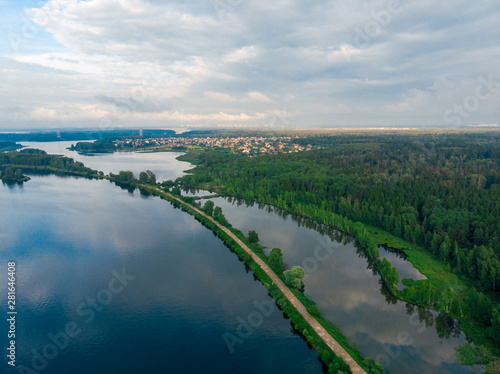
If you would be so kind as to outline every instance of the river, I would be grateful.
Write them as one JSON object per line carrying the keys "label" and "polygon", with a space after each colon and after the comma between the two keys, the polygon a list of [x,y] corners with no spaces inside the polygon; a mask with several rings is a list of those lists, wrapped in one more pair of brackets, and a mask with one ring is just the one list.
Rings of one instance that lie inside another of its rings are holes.
{"label": "river", "polygon": [[[215,205],[220,206],[229,222],[246,234],[250,230],[257,231],[262,244],[269,250],[275,247],[282,248],[284,260],[290,267],[300,264],[306,271],[305,294],[315,302],[326,317],[337,325],[350,340],[359,347],[363,355],[372,357],[382,364],[387,373],[473,373],[472,367],[456,364],[454,347],[467,341],[465,335],[460,329],[458,321],[447,316],[397,300],[385,291],[379,276],[373,270],[363,251],[359,249],[351,238],[339,232],[282,212],[278,209],[264,205],[253,204],[247,205],[231,199],[214,198]],[[381,248],[381,255],[394,262],[403,276],[418,279],[424,278],[412,264],[392,252]]]}

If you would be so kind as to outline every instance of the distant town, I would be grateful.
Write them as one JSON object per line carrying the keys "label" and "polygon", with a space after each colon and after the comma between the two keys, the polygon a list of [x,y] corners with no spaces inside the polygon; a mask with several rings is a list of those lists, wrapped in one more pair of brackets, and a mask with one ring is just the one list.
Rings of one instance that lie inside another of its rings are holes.
{"label": "distant town", "polygon": [[120,139],[113,142],[117,150],[127,150],[131,148],[137,149],[142,148],[150,150],[162,150],[180,148],[204,147],[211,148],[226,148],[230,149],[234,152],[252,157],[264,154],[270,154],[289,153],[307,151],[320,148],[321,147],[309,145],[304,146],[292,143],[292,139],[299,137],[246,137],[242,136],[238,137],[178,137],[164,136],[166,137],[153,137],[149,138],[139,137]]}

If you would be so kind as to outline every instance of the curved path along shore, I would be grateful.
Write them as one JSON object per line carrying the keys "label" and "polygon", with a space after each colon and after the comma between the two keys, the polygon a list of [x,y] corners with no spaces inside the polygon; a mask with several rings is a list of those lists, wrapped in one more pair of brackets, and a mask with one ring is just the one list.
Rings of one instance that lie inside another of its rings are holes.
{"label": "curved path along shore", "polygon": [[157,188],[153,188],[158,192],[178,201],[188,206],[204,217],[208,219],[218,226],[222,230],[228,234],[233,240],[237,242],[239,246],[249,254],[253,259],[272,280],[299,312],[316,331],[318,334],[333,351],[337,356],[341,356],[350,367],[352,372],[356,374],[366,373],[341,345],[337,342],[315,318],[310,315],[305,307],[296,297],[267,264],[260,258],[235,235],[227,228],[223,226],[205,213],[192,205],[185,202],[181,199],[169,193],[163,191]]}

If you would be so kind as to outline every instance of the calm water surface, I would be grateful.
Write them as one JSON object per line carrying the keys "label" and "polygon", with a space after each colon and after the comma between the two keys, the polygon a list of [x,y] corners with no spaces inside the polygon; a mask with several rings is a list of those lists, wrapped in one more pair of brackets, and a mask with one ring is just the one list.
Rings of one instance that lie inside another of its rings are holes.
{"label": "calm water surface", "polygon": [[[17,364],[31,368],[39,353],[52,358],[35,364],[44,366],[40,373],[68,374],[101,373],[322,373],[322,366],[316,355],[298,335],[291,332],[291,325],[276,308],[263,317],[257,306],[271,301],[267,291],[223,243],[193,218],[160,199],[127,192],[106,181],[101,181],[51,176],[34,176],[23,187],[0,185],[0,259],[5,271],[0,281],[0,299],[6,300],[6,263],[13,260],[17,262]],[[62,340],[63,348],[55,352],[46,346],[53,343],[50,336],[60,336],[67,323],[74,323],[80,333],[68,341]],[[114,270],[133,278],[118,294],[111,294],[122,284],[109,282],[117,276]],[[228,333],[241,338],[234,346],[232,354],[222,337]],[[256,327],[246,331],[241,326],[241,320],[249,322]],[[17,373],[2,362],[0,372]],[[7,331],[7,322],[2,318],[2,331]],[[6,338],[2,336],[2,348],[6,349]]]}
{"label": "calm water surface", "polygon": [[404,278],[410,278],[416,280],[420,280],[427,279],[427,277],[421,273],[414,267],[412,263],[408,261],[405,253],[397,250],[380,246],[379,249],[381,258],[385,257],[391,262],[392,266],[396,267],[400,275],[400,279],[398,289],[402,289],[405,287],[402,282]]}
{"label": "calm water surface", "polygon": [[[350,238],[333,230],[326,230],[321,234],[306,220],[298,220],[271,207],[254,205],[248,206],[217,197],[214,202],[223,209],[224,214],[232,224],[246,234],[250,230],[257,230],[262,244],[270,249],[278,247],[283,250],[284,260],[289,266],[300,265],[306,270],[305,293],[318,304],[324,315],[333,322],[358,346],[364,355],[376,358],[384,367],[387,373],[473,373],[472,368],[455,363],[454,347],[466,341],[457,321],[447,316],[396,300],[384,290],[378,275],[374,274],[368,261]],[[392,261],[397,257],[401,263],[395,262],[403,276],[419,279],[423,276],[407,261],[388,251],[381,248],[381,255]]]}
{"label": "calm water surface", "polygon": [[141,171],[151,170],[156,174],[158,182],[169,179],[173,180],[183,175],[183,171],[191,168],[191,163],[177,161],[176,157],[183,154],[178,152],[147,153],[129,152],[105,153],[89,155],[67,150],[67,148],[76,143],[75,141],[64,141],[62,142],[21,142],[21,144],[27,147],[45,150],[47,153],[63,155],[83,163],[88,167],[93,169],[103,171],[106,175],[110,172],[117,174],[120,170],[131,170],[137,177]]}

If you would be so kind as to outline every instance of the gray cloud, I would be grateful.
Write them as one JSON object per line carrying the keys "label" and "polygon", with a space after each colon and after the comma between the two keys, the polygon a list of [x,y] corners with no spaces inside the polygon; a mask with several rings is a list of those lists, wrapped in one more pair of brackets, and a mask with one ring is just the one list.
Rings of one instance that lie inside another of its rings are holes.
{"label": "gray cloud", "polygon": [[95,98],[97,101],[106,104],[110,104],[114,106],[121,111],[131,111],[141,113],[148,113],[161,112],[172,109],[172,103],[170,102],[166,103],[147,98],[141,100],[135,99],[130,96],[123,96],[119,98],[115,98],[104,95],[96,95]]}
{"label": "gray cloud", "polygon": [[[57,50],[42,41],[35,52],[3,53],[0,60],[10,62],[9,71],[0,71],[3,84],[0,89],[10,93],[6,105],[22,106],[26,90],[34,93],[29,96],[29,106],[35,108],[20,126],[46,118],[59,119],[70,125],[72,116],[80,123],[88,121],[90,125],[122,109],[133,112],[133,120],[153,126],[163,126],[171,120],[182,123],[268,125],[273,112],[287,106],[298,112],[289,126],[312,127],[375,125],[449,125],[443,118],[443,112],[464,102],[478,84],[480,77],[495,75],[499,81],[500,39],[497,23],[500,9],[495,1],[458,0],[452,3],[401,0],[399,6],[391,8],[389,2],[380,0],[326,1],[309,2],[296,0],[216,2],[202,1],[137,1],[126,4],[119,1],[93,0],[68,4],[51,0],[26,12],[61,45]],[[498,123],[500,93],[498,88],[465,119],[469,123]],[[131,93],[142,91],[140,98]]]}
{"label": "gray cloud", "polygon": [[28,114],[28,112],[25,108],[18,106],[8,106],[2,108],[2,111],[4,111],[8,113],[17,114],[24,114],[24,115]]}

